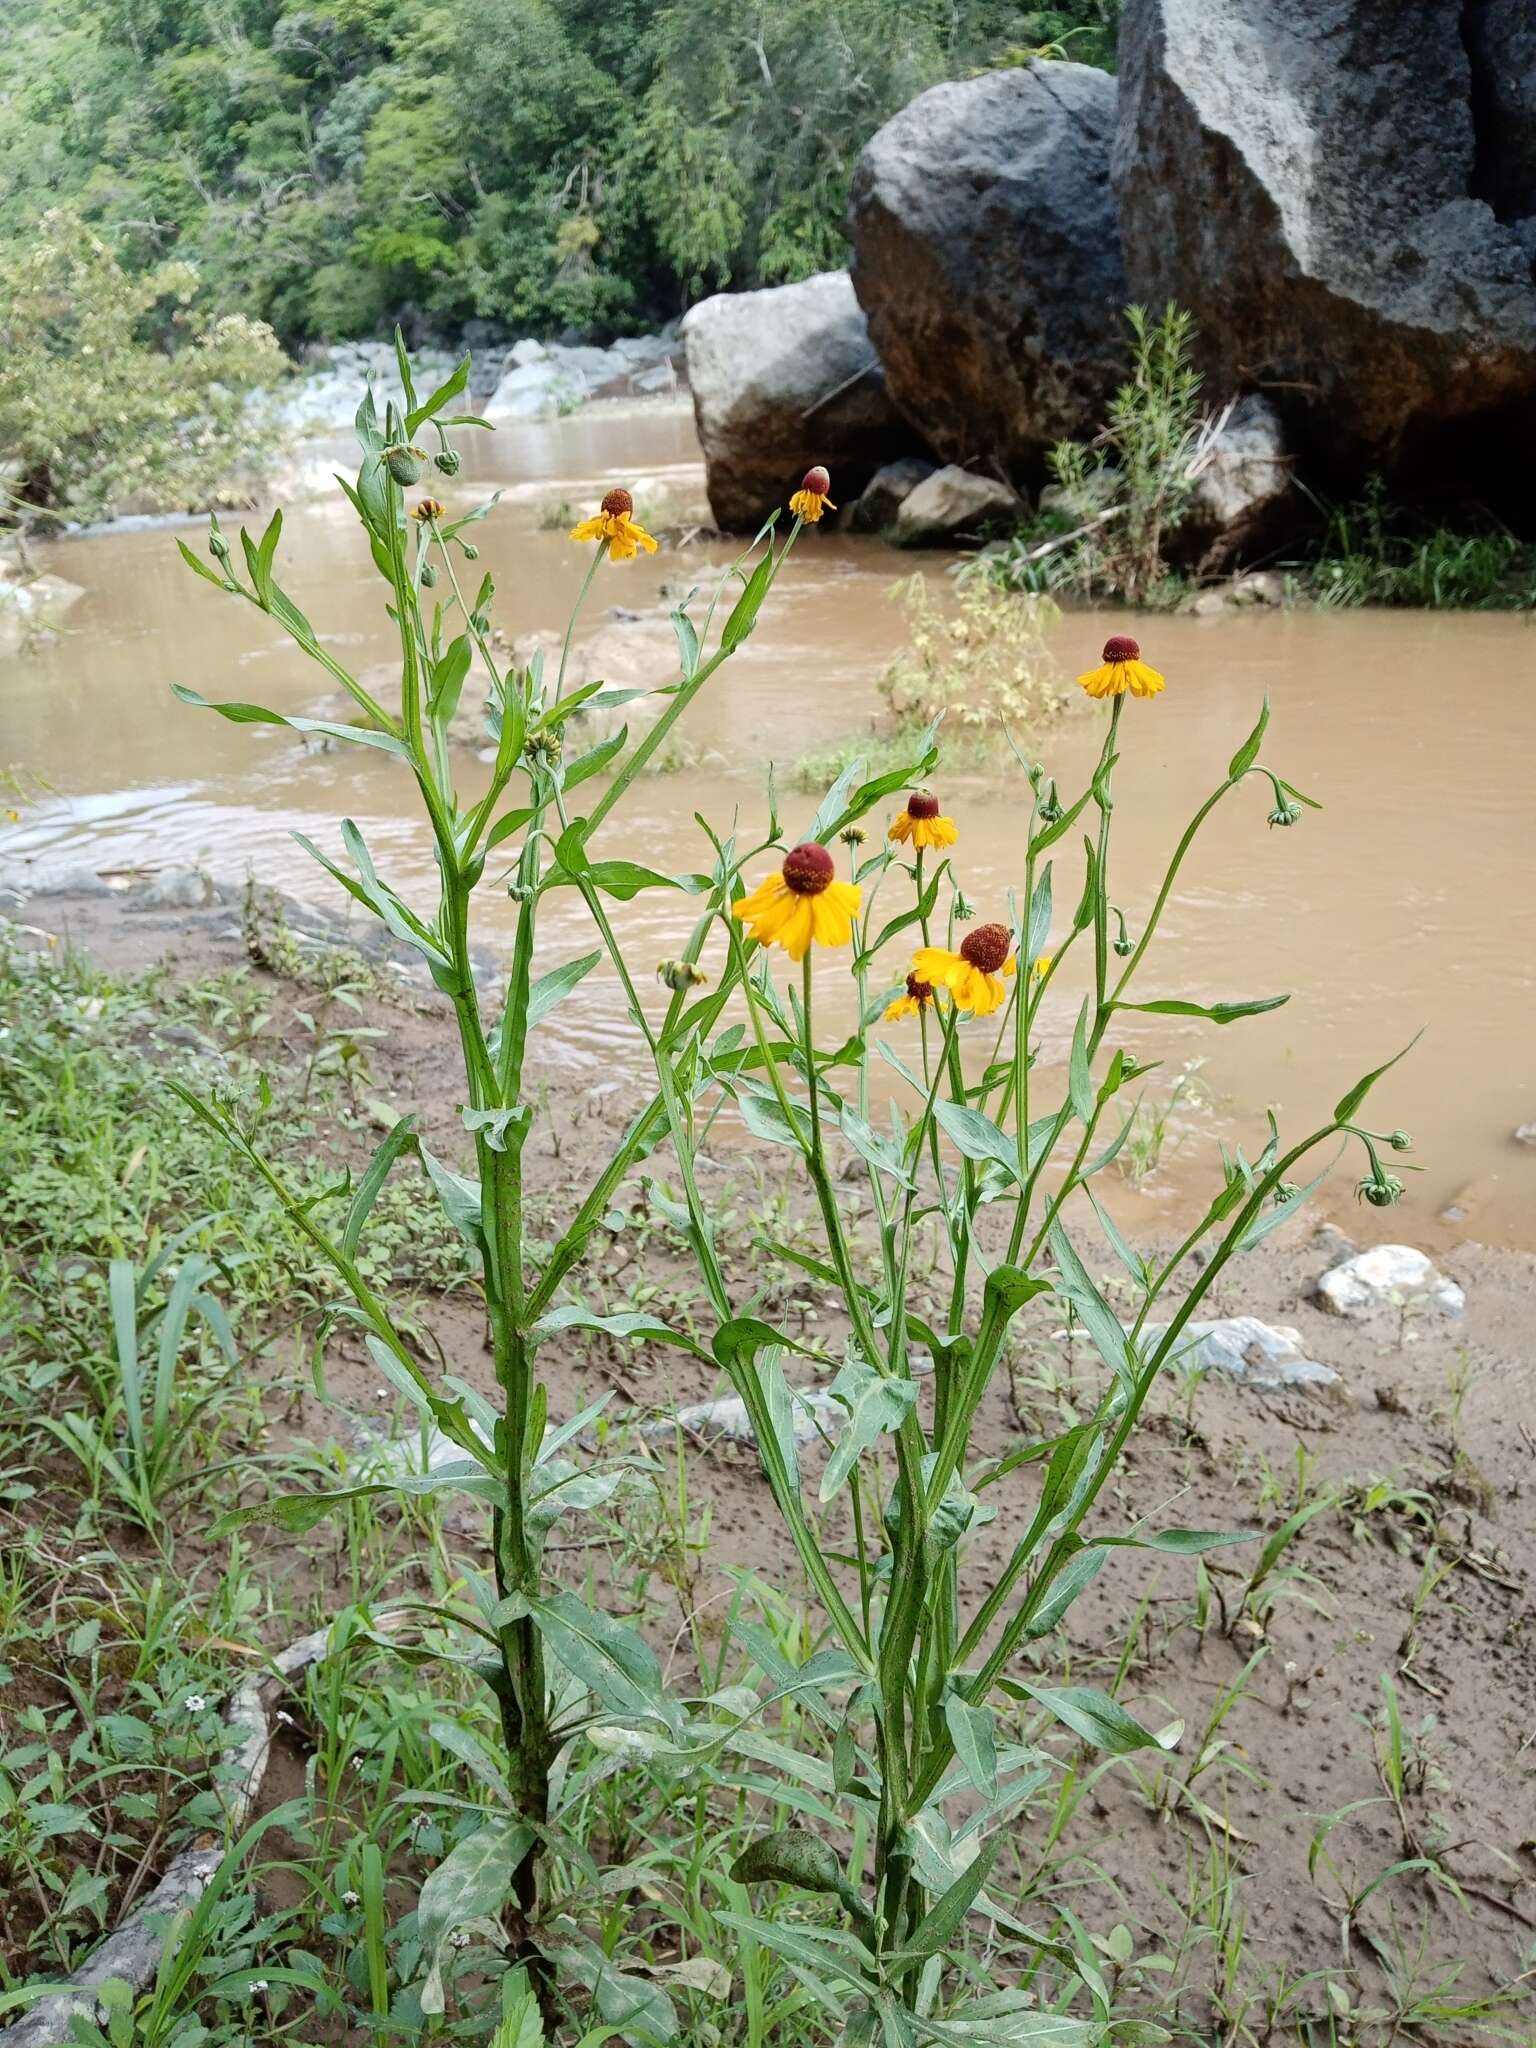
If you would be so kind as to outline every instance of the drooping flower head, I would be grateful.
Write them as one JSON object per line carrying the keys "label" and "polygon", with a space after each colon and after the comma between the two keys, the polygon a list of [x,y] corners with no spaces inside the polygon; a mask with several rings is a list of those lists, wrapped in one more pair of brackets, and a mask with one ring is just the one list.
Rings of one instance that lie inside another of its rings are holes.
{"label": "drooping flower head", "polygon": [[616,486],[603,496],[599,513],[572,528],[569,539],[581,542],[608,541],[610,557],[616,561],[632,560],[640,547],[654,555],[658,543],[633,519],[634,501],[628,490]]}
{"label": "drooping flower head", "polygon": [[1096,699],[1120,696],[1128,692],[1134,696],[1151,698],[1164,689],[1164,676],[1141,661],[1139,642],[1128,636],[1117,635],[1107,639],[1102,652],[1102,666],[1078,676],[1078,681],[1087,694]]}
{"label": "drooping flower head", "polygon": [[953,818],[941,815],[938,799],[927,791],[910,792],[903,809],[892,823],[888,835],[893,841],[909,842],[917,849],[944,848],[954,845],[959,837]]}
{"label": "drooping flower head", "polygon": [[1016,973],[1016,963],[1011,954],[1011,937],[1007,927],[996,923],[981,924],[967,934],[957,952],[935,947],[920,948],[912,957],[912,970],[917,976],[947,990],[959,1010],[979,1016],[990,1014],[1001,1006],[1007,994],[1003,979]]}
{"label": "drooping flower head", "polygon": [[830,476],[825,466],[817,465],[806,471],[800,488],[789,499],[789,510],[807,523],[818,523],[826,511],[838,509],[829,498]]}
{"label": "drooping flower head", "polygon": [[779,945],[796,961],[803,959],[811,943],[832,948],[850,943],[853,919],[859,912],[862,892],[857,885],[837,880],[832,854],[821,844],[809,841],[789,851],[780,870],[733,907],[732,917],[749,921],[751,936],[764,945]]}
{"label": "drooping flower head", "polygon": [[934,985],[930,982],[920,979],[916,973],[909,973],[906,978],[905,991],[888,1005],[884,1013],[884,1021],[896,1021],[913,1016],[920,1016],[932,1005],[935,993]]}
{"label": "drooping flower head", "polygon": [[444,516],[445,508],[442,502],[430,497],[423,497],[410,509],[410,516],[421,523],[436,522]]}

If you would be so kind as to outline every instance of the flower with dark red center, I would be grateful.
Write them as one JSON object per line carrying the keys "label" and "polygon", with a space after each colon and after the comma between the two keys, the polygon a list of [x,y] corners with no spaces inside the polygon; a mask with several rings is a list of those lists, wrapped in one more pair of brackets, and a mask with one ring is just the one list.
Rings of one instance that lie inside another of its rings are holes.
{"label": "flower with dark red center", "polygon": [[958,952],[936,947],[921,947],[912,957],[912,972],[921,979],[946,990],[959,1011],[985,1016],[1000,1007],[1006,997],[1005,978],[1014,975],[1017,966],[1011,952],[1011,934],[1005,925],[990,923],[977,926],[966,935]]}
{"label": "flower with dark red center", "polygon": [[621,561],[634,558],[639,548],[655,554],[657,543],[633,518],[634,501],[630,492],[622,487],[614,487],[603,496],[598,514],[574,527],[569,536],[572,540],[605,542],[612,559]]}
{"label": "flower with dark red center", "polygon": [[933,984],[920,978],[916,973],[908,973],[905,984],[905,993],[895,998],[884,1011],[884,1021],[896,1021],[911,1016],[921,1016],[931,1004],[935,993]]}
{"label": "flower with dark red center", "polygon": [[444,516],[445,508],[442,502],[430,497],[423,497],[411,509],[411,517],[421,523],[435,522]]}
{"label": "flower with dark red center", "polygon": [[749,921],[752,936],[763,945],[780,945],[795,960],[803,959],[810,945],[839,946],[851,942],[853,920],[859,912],[862,892],[857,885],[837,880],[832,854],[821,844],[809,841],[792,849],[785,857],[780,870],[733,907],[732,917]]}
{"label": "flower with dark red center", "polygon": [[1103,646],[1101,667],[1078,676],[1079,683],[1086,693],[1095,698],[1118,697],[1128,692],[1139,697],[1153,697],[1164,688],[1164,680],[1161,674],[1141,661],[1139,642],[1127,635],[1114,635]]}
{"label": "flower with dark red center", "polygon": [[888,836],[892,841],[909,842],[919,851],[929,848],[944,848],[954,845],[958,838],[958,831],[953,819],[940,815],[939,800],[928,791],[915,791],[908,794],[904,807],[890,827]]}
{"label": "flower with dark red center", "polygon": [[830,474],[823,465],[815,465],[806,472],[800,488],[789,498],[789,509],[799,519],[812,524],[819,522],[825,511],[837,509],[830,499]]}

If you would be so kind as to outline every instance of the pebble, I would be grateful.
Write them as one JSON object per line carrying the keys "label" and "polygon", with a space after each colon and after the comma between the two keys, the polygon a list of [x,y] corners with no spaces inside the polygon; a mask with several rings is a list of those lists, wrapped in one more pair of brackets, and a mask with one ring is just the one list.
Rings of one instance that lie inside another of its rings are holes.
{"label": "pebble", "polygon": [[1410,1305],[1417,1308],[1430,1308],[1449,1315],[1460,1315],[1466,1306],[1463,1288],[1439,1272],[1424,1252],[1404,1245],[1379,1245],[1353,1255],[1324,1273],[1315,1285],[1315,1297],[1320,1306],[1338,1316],[1357,1319],[1379,1309]]}

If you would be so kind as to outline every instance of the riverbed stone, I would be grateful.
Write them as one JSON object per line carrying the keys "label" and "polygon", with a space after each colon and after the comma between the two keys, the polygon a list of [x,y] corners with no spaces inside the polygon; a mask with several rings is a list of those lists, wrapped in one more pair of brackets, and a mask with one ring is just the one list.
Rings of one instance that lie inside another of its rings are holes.
{"label": "riverbed stone", "polygon": [[[1355,486],[1372,469],[1402,481],[1435,473],[1477,478],[1524,474],[1514,450],[1536,441],[1536,279],[1514,219],[1532,212],[1520,168],[1474,119],[1481,91],[1461,28],[1472,9],[1448,0],[1159,0],[1128,0],[1122,20],[1114,175],[1130,296],[1155,307],[1173,299],[1192,313],[1208,390],[1264,389],[1283,413],[1288,439],[1311,459],[1316,474]],[[1520,191],[1489,200],[1505,174]]]}
{"label": "riverbed stone", "polygon": [[1025,503],[1009,485],[994,477],[979,474],[948,464],[922,479],[901,499],[893,522],[894,537],[903,545],[943,543],[961,535],[974,535],[984,527],[1015,524],[1024,513]]}
{"label": "riverbed stone", "polygon": [[880,464],[901,454],[921,452],[912,431],[899,418],[886,389],[885,378],[847,272],[824,272],[797,283],[753,292],[715,295],[692,307],[682,323],[687,372],[715,522],[725,531],[755,531],[769,512],[783,507],[811,465],[823,464],[830,470],[834,503],[849,506]]}
{"label": "riverbed stone", "polygon": [[1212,435],[1200,455],[1201,467],[1186,514],[1176,536],[1177,552],[1210,570],[1250,549],[1281,522],[1292,495],[1292,469],[1278,408],[1262,394],[1243,394],[1215,416]]}
{"label": "riverbed stone", "polygon": [[[1300,1332],[1291,1326],[1270,1325],[1249,1314],[1187,1323],[1175,1343],[1175,1355],[1182,1370],[1212,1372],[1259,1391],[1293,1387],[1326,1388],[1338,1384],[1339,1375],[1327,1365],[1309,1356]],[[1142,1348],[1149,1351],[1166,1332],[1168,1324],[1148,1324],[1142,1332]]]}
{"label": "riverbed stone", "polygon": [[1039,61],[929,88],[877,131],[858,159],[849,196],[854,282],[895,402],[942,458],[962,465],[984,460],[1036,483],[1050,444],[1094,430],[1126,368],[1125,281],[1108,166],[1116,112],[1116,81],[1092,66]]}
{"label": "riverbed stone", "polygon": [[[671,1438],[679,1426],[685,1433],[708,1441],[723,1439],[748,1444],[756,1442],[745,1401],[735,1394],[679,1408],[674,1415],[642,1424],[640,1434],[651,1439]],[[791,1422],[795,1440],[806,1443],[836,1436],[847,1420],[847,1410],[822,1388],[791,1389]]]}
{"label": "riverbed stone", "polygon": [[879,469],[851,509],[850,524],[861,531],[882,532],[893,525],[901,505],[916,487],[935,472],[935,464],[922,458],[908,457],[884,465]]}
{"label": "riverbed stone", "polygon": [[1315,1299],[1327,1312],[1349,1319],[1361,1319],[1383,1309],[1426,1308],[1450,1315],[1460,1315],[1465,1307],[1465,1292],[1457,1283],[1440,1273],[1425,1253],[1410,1246],[1383,1244],[1354,1254],[1326,1271],[1315,1284]]}

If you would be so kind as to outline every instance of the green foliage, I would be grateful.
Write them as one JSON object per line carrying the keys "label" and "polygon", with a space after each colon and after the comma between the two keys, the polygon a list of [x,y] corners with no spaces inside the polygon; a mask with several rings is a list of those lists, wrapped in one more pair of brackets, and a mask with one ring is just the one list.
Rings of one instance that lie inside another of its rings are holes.
{"label": "green foliage", "polygon": [[999,0],[852,0],[835,10],[804,0],[765,9],[750,0],[291,0],[10,0],[0,32],[8,88],[0,101],[0,232],[18,238],[58,199],[78,207],[131,272],[178,256],[196,263],[208,305],[268,320],[286,341],[366,335],[395,317],[445,330],[477,315],[518,327],[609,329],[669,315],[703,290],[795,279],[846,260],[843,221],[852,162],[872,130],[927,84],[1048,49],[1092,62],[1112,62],[1114,0],[1021,12]]}
{"label": "green foliage", "polygon": [[1469,532],[1436,524],[1427,530],[1388,500],[1383,480],[1373,477],[1359,501],[1326,507],[1326,523],[1308,574],[1320,605],[1342,608],[1371,604],[1439,609],[1526,609],[1536,602],[1536,551],[1502,528]]}
{"label": "green foliage", "polygon": [[129,275],[106,240],[71,207],[47,211],[33,235],[0,246],[0,442],[17,471],[16,497],[84,517],[114,509],[166,510],[210,497],[243,465],[257,472],[264,452],[246,406],[249,393],[276,380],[285,366],[271,330],[239,313],[213,319],[194,306],[198,273],[186,263],[163,263]]}

